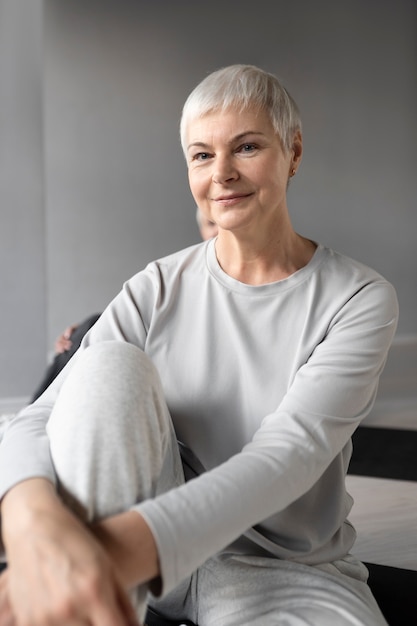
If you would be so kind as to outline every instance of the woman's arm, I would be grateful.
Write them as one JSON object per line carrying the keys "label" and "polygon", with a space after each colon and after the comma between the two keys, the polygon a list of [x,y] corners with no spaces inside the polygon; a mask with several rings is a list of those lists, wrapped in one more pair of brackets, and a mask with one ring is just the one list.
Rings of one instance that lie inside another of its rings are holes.
{"label": "woman's arm", "polygon": [[[79,623],[85,624],[84,612],[88,611],[88,624],[110,625],[134,623],[132,609],[124,590],[157,576],[157,558],[152,536],[143,519],[134,511],[92,527],[85,525],[62,503],[55,489],[56,476],[50,455],[46,425],[62,384],[79,356],[75,354],[70,362],[41,397],[33,404],[25,408],[13,421],[2,442],[0,458],[0,488],[2,523],[1,532],[9,566],[2,578],[0,597],[0,624],[10,603],[25,624],[63,624],[62,613],[68,612]],[[115,339],[142,345],[146,336],[142,318],[126,286],[108,308],[94,330],[85,337],[80,352],[91,343]]]}
{"label": "woman's arm", "polygon": [[60,500],[53,485],[48,480],[35,478],[20,483],[9,491],[3,499],[1,509],[3,516],[3,538],[8,558],[12,564],[5,573],[0,596],[0,624],[11,609],[18,622],[42,626],[46,623],[59,626],[71,620],[71,624],[90,624],[96,626],[124,626],[137,623],[134,612],[125,590],[156,577],[158,573],[158,563],[155,544],[151,532],[141,516],[133,511],[121,514],[90,527],[83,524]]}

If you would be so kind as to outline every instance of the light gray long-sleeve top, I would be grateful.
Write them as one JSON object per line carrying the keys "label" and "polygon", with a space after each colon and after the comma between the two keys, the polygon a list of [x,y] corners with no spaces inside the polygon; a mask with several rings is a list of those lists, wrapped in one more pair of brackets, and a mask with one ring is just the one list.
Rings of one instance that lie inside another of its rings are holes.
{"label": "light gray long-sleeve top", "polygon": [[[175,490],[137,505],[153,531],[158,546],[164,594],[211,556],[244,534],[239,548],[255,554],[267,554],[308,564],[326,563],[346,556],[355,541],[355,532],[347,518],[353,502],[345,489],[345,478],[351,453],[351,435],[373,406],[380,376],[397,325],[398,307],[395,290],[381,275],[361,264],[320,245],[308,265],[284,280],[260,286],[245,285],[225,274],[217,262],[213,239],[153,262],[128,281],[86,337],[80,350],[93,343],[110,339],[132,342],[146,352],[157,367],[178,438],[191,448],[208,471]],[[24,410],[8,429],[0,449],[0,497],[15,483],[33,475],[55,479],[44,426],[66,371],[36,403]]]}

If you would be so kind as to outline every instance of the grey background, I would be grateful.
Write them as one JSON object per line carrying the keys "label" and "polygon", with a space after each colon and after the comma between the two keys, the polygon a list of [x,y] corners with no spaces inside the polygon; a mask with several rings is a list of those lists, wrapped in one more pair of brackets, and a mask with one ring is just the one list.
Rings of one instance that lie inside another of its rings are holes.
{"label": "grey background", "polygon": [[204,3],[191,0],[0,0],[0,398],[29,396],[43,373],[54,339],[65,326],[101,309],[120,289],[122,282],[151,260],[200,240],[177,131],[182,105],[190,90],[210,71],[233,62],[253,63],[277,74],[298,102],[303,118],[305,149],[302,166],[289,191],[289,205],[297,231],[373,266],[395,284],[402,310],[398,334],[402,346],[417,337],[416,177],[417,103],[416,4],[414,0],[255,0],[214,0]]}

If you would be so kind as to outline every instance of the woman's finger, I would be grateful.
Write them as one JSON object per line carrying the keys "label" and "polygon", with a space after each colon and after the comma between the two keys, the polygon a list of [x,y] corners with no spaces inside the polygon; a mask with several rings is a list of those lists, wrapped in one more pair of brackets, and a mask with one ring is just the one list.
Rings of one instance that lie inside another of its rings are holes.
{"label": "woman's finger", "polygon": [[0,576],[0,626],[16,626],[16,622],[12,611],[9,599],[8,582],[8,572],[4,571]]}

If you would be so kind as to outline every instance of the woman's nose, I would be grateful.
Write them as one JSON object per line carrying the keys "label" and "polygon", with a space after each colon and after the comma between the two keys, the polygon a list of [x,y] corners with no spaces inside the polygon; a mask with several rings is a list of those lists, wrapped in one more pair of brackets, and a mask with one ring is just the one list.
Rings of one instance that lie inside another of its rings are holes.
{"label": "woman's nose", "polygon": [[225,156],[217,156],[214,163],[213,175],[212,178],[214,182],[219,183],[224,183],[228,181],[237,179],[239,175],[232,158]]}

